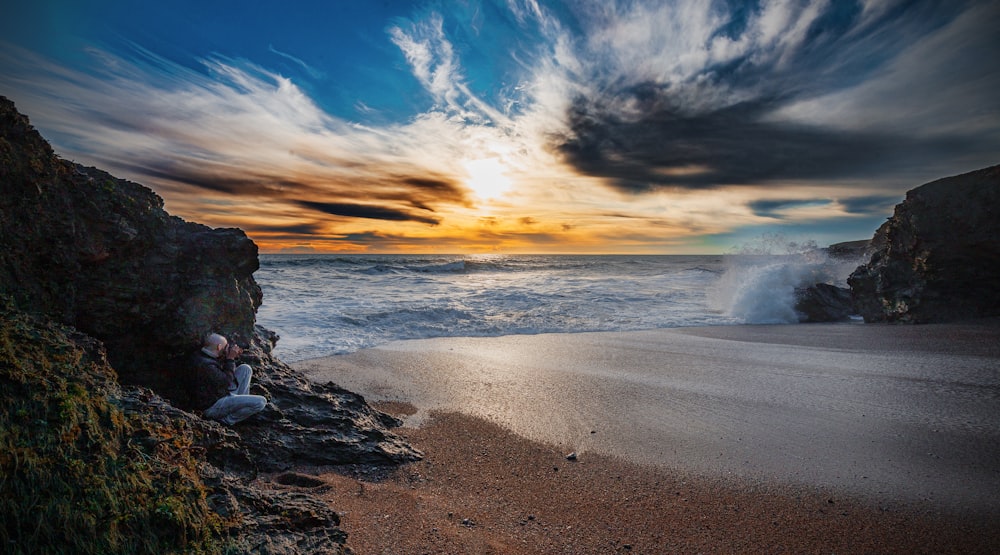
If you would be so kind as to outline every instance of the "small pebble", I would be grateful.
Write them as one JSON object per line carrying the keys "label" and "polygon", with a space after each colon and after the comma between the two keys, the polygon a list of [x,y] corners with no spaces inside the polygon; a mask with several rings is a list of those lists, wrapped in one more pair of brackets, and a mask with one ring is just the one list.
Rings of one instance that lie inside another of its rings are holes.
{"label": "small pebble", "polygon": [[567,460],[572,461],[576,461],[578,457],[576,452],[570,452],[566,457]]}

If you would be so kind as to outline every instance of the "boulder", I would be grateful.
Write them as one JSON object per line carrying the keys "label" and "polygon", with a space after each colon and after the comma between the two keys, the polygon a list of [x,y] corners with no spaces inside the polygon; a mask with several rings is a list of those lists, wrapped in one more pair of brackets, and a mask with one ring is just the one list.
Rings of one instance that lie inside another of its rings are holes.
{"label": "boulder", "polygon": [[877,230],[872,241],[873,252],[869,261],[855,270],[848,280],[856,308],[866,322],[940,322],[1000,315],[1000,210],[1000,165],[931,182],[908,192],[904,201],[896,206],[893,216]]}
{"label": "boulder", "polygon": [[847,321],[854,312],[850,289],[839,287],[825,283],[818,283],[806,288],[799,288],[795,289],[796,302],[794,307],[800,322],[805,323]]}
{"label": "boulder", "polygon": [[[226,534],[252,536],[256,553],[342,553],[344,533],[337,528],[336,512],[305,493],[276,496],[254,488],[256,472],[284,469],[294,465],[397,464],[422,457],[390,430],[401,422],[370,407],[360,396],[332,384],[314,384],[271,355],[278,336],[254,323],[263,295],[252,274],[258,269],[257,246],[239,229],[214,229],[168,215],[159,196],[144,186],[60,159],[10,101],[0,96],[0,279],[0,298],[7,312],[67,326],[107,360],[106,371],[87,383],[83,390],[108,397],[131,421],[132,436],[123,439],[126,446],[146,444],[151,453],[167,442],[192,446],[182,454],[189,465],[199,468],[190,491],[213,490],[207,499],[218,518],[237,527]],[[242,360],[254,366],[254,392],[270,400],[265,411],[229,429],[188,412],[189,354],[200,347],[202,336],[215,330],[246,348]],[[14,379],[7,406],[18,406],[28,398],[59,404],[64,393],[26,390],[18,385],[24,376]],[[24,364],[29,375],[33,364],[12,353],[6,360]],[[121,457],[150,457],[123,446]],[[28,352],[14,344],[3,344],[13,352]],[[121,418],[92,426],[121,425]],[[76,347],[53,345],[56,354]],[[68,364],[62,372],[79,373],[80,369]],[[21,342],[38,334],[21,335]]]}
{"label": "boulder", "polygon": [[0,531],[6,553],[265,553],[280,555],[349,553],[336,511],[321,499],[302,491],[278,491],[255,480],[256,455],[237,431],[178,409],[147,388],[117,384],[102,343],[72,328],[18,311],[8,297],[0,297],[0,393],[5,401],[0,407],[3,450],[0,454]]}
{"label": "boulder", "polygon": [[[360,396],[332,386],[315,386],[270,355],[278,336],[254,324],[263,293],[251,274],[258,269],[257,246],[240,229],[213,229],[168,215],[159,196],[144,186],[62,160],[8,100],[0,98],[0,242],[9,247],[0,251],[0,293],[10,296],[21,310],[53,318],[102,341],[121,383],[147,387],[182,409],[190,409],[188,358],[208,332],[218,331],[247,349],[243,361],[254,365],[258,392],[270,398],[275,409],[255,419],[266,429],[248,434],[255,439],[254,450],[263,466],[285,465],[293,458],[318,464],[408,461],[420,456],[387,430],[399,422],[370,408]],[[281,461],[266,458],[281,453]]]}
{"label": "boulder", "polygon": [[102,340],[122,383],[146,386],[171,399],[182,398],[185,392],[175,374],[177,364],[207,333],[215,331],[248,341],[253,335],[256,310],[262,301],[262,291],[251,275],[258,267],[257,246],[239,229],[213,229],[169,215],[163,208],[163,200],[147,187],[60,159],[9,100],[0,98],[0,237],[0,292],[10,295],[19,307],[31,313],[47,315]]}
{"label": "boulder", "polygon": [[254,338],[241,360],[255,368],[255,385],[251,392],[265,395],[270,400],[266,410],[236,426],[245,444],[250,445],[259,468],[269,472],[287,469],[297,465],[353,465],[357,464],[388,465],[418,460],[422,455],[390,430],[403,424],[397,418],[373,409],[362,396],[331,383],[321,384],[312,382],[270,354],[277,336],[258,325]]}

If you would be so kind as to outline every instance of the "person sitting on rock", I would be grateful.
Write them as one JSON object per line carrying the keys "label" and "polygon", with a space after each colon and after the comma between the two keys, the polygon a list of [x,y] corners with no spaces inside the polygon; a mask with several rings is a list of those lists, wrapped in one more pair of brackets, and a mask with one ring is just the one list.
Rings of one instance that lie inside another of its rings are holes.
{"label": "person sitting on rock", "polygon": [[235,361],[242,353],[242,349],[236,344],[229,344],[225,336],[214,333],[206,337],[202,348],[193,357],[193,365],[195,372],[193,396],[195,408],[203,411],[205,417],[231,426],[263,410],[267,402],[264,396],[248,394],[252,375],[252,368],[246,364],[236,366]]}

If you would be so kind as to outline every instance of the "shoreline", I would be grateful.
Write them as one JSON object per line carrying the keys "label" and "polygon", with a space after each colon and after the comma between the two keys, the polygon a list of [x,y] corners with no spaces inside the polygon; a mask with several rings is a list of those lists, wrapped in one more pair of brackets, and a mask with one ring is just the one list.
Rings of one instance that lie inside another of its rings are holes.
{"label": "shoreline", "polygon": [[632,462],[703,477],[821,488],[869,500],[925,504],[949,510],[1000,515],[1000,385],[1000,326],[992,320],[972,323],[913,326],[857,324],[763,325],[473,338],[458,337],[400,341],[376,348],[295,364],[309,379],[334,382],[374,401],[404,401],[419,409],[407,422],[418,426],[431,411],[459,413],[484,419],[525,438],[583,454],[611,455]]}
{"label": "shoreline", "polygon": [[661,330],[413,340],[295,364],[310,380],[335,382],[366,396],[376,408],[405,419],[398,433],[426,455],[424,460],[392,469],[298,469],[315,477],[349,535],[348,545],[360,555],[409,553],[572,554],[705,552],[844,553],[995,553],[999,551],[1000,459],[995,452],[1000,430],[1000,375],[1000,320],[968,323],[919,326],[840,324],[726,326]]}
{"label": "shoreline", "polygon": [[[424,460],[392,468],[303,468],[258,478],[263,487],[278,490],[308,490],[316,493],[338,512],[351,549],[359,555],[452,553],[521,555],[637,553],[648,554],[688,552],[711,553],[995,553],[1000,546],[1000,534],[991,518],[978,519],[901,504],[886,503],[874,505],[826,491],[753,482],[740,484],[685,475],[600,454],[583,455],[571,462],[558,446],[529,441],[483,419],[455,413],[433,412],[420,428],[403,427],[399,433],[427,455]],[[417,408],[400,402],[375,403],[376,408],[399,417],[415,413]]]}
{"label": "shoreline", "polygon": [[[830,334],[830,330],[853,328],[891,330],[895,337],[905,339],[905,344],[888,344],[881,346],[887,350],[912,349],[963,351],[974,350],[977,355],[1000,357],[1000,346],[984,343],[985,339],[1000,337],[1000,317],[994,317],[942,323],[912,324],[882,323],[867,323],[857,320],[834,322],[700,325],[618,330],[545,332],[517,334],[436,336],[394,340],[344,353],[313,356],[286,363],[291,367],[316,368],[316,363],[350,357],[359,352],[381,349],[396,344],[428,342],[446,342],[454,340],[498,340],[521,337],[600,336],[657,333],[680,333],[740,341],[781,343],[798,339],[795,344],[842,348],[848,348],[852,336],[848,334]],[[927,330],[935,331],[940,330],[951,332],[948,341],[958,339],[957,343],[948,348],[940,340],[928,345],[920,341],[927,338]],[[837,342],[831,346],[830,339]],[[277,358],[282,359],[281,354],[277,353]],[[789,333],[779,333],[785,329]]]}

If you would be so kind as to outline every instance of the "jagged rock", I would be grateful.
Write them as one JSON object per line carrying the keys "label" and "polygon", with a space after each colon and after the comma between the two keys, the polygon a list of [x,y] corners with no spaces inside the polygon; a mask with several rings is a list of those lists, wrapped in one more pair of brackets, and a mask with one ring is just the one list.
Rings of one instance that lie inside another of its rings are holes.
{"label": "jagged rock", "polygon": [[846,260],[853,260],[862,258],[870,255],[869,249],[871,248],[871,240],[866,239],[839,243],[830,245],[826,250],[829,256],[835,259]]}
{"label": "jagged rock", "polygon": [[148,387],[181,408],[189,408],[187,356],[199,347],[202,335],[215,330],[246,347],[244,361],[254,365],[257,384],[278,410],[265,412],[245,434],[259,463],[265,467],[285,466],[293,460],[318,464],[395,463],[420,457],[386,429],[400,422],[371,409],[360,397],[335,387],[313,385],[270,355],[278,336],[254,324],[263,293],[251,274],[258,268],[257,247],[240,229],[214,229],[181,220],[164,212],[162,199],[144,186],[61,160],[7,99],[0,100],[0,155],[4,161],[0,199],[0,243],[11,246],[0,251],[0,293],[9,294],[21,310],[48,315],[103,341],[121,383]]}
{"label": "jagged rock", "polygon": [[893,216],[878,229],[872,241],[873,253],[869,262],[859,267],[848,280],[857,310],[867,322],[938,322],[1000,315],[1000,210],[1000,165],[931,182],[908,192],[905,200],[895,208]]}
{"label": "jagged rock", "polygon": [[[269,407],[262,413],[240,424],[238,430],[246,442],[252,444],[262,471],[284,470],[295,464],[323,465],[370,464],[394,464],[418,459],[421,455],[388,429],[401,425],[401,421],[370,407],[361,396],[330,383],[315,384],[270,355],[274,336],[259,326],[253,345],[241,358],[255,367],[255,378],[261,393],[270,399]],[[269,345],[266,351],[260,345]]]}
{"label": "jagged rock", "polygon": [[[796,288],[794,309],[800,323],[836,322],[849,320],[852,315],[856,314],[850,289],[822,282],[815,284]],[[871,240],[858,240],[834,244],[824,249],[831,263],[841,266],[846,264],[855,265],[867,256],[871,248]]]}
{"label": "jagged rock", "polygon": [[172,400],[184,395],[170,360],[180,360],[206,333],[215,330],[249,340],[263,294],[251,275],[258,267],[257,246],[239,229],[213,229],[169,215],[163,208],[163,200],[147,187],[60,159],[8,100],[0,97],[0,243],[0,292],[12,296],[19,307],[29,312],[48,315],[105,342],[109,358],[123,383],[148,386]]}
{"label": "jagged rock", "polygon": [[[146,449],[155,450],[157,444],[167,442],[191,446],[188,451],[203,456],[207,462],[198,466],[198,475],[208,492],[206,499],[211,508],[225,520],[239,522],[230,533],[247,552],[279,554],[343,554],[347,535],[339,527],[339,518],[335,511],[321,500],[304,493],[265,491],[253,487],[248,479],[256,476],[257,466],[240,434],[222,425],[176,408],[148,389],[128,386],[111,400],[136,422],[142,422],[149,427],[135,429],[133,442],[143,443]],[[162,430],[171,430],[170,434],[164,435]]]}
{"label": "jagged rock", "polygon": [[350,552],[344,547],[348,536],[339,526],[340,522],[339,515],[324,502],[310,493],[291,491],[262,490],[250,487],[221,473],[211,483],[216,490],[230,496],[238,502],[237,508],[246,517],[240,539],[245,552],[289,555],[307,553],[313,555],[343,555]]}
{"label": "jagged rock", "polygon": [[[200,465],[199,477],[213,490],[207,498],[214,511],[227,522],[240,515],[243,529],[230,534],[246,540],[243,552],[278,553],[345,553],[335,511],[304,493],[281,495],[255,490],[250,481],[257,471],[283,469],[295,464],[395,464],[422,456],[389,430],[401,422],[370,407],[362,397],[331,384],[313,384],[271,355],[278,336],[254,324],[262,294],[252,275],[258,267],[257,246],[239,229],[213,229],[168,215],[159,196],[144,186],[62,160],[7,99],[0,97],[0,276],[0,297],[9,299],[15,309],[76,328],[110,363],[105,376],[87,388],[116,391],[111,402],[143,423],[129,440],[138,448],[154,450],[182,433],[189,455]],[[218,331],[246,348],[242,359],[255,368],[254,392],[270,400],[267,410],[231,429],[186,412],[188,371],[183,363],[209,331]],[[116,378],[129,387],[120,389]]]}
{"label": "jagged rock", "polygon": [[[117,385],[100,342],[72,328],[17,311],[6,296],[0,298],[0,391],[5,401],[0,407],[0,428],[4,433],[4,451],[0,455],[0,494],[4,510],[0,530],[6,553],[169,553],[192,552],[265,553],[280,555],[349,553],[336,512],[320,499],[297,492],[276,492],[256,486],[254,461],[236,431],[176,408],[147,388]],[[234,466],[242,466],[244,472],[233,472]],[[226,471],[213,463],[222,460]]]}
{"label": "jagged rock", "polygon": [[181,410],[147,388],[131,386],[123,388],[113,401],[124,413],[132,415],[142,415],[144,422],[149,424],[148,428],[136,430],[135,435],[141,442],[153,444],[174,439],[169,435],[164,436],[157,431],[175,426],[179,426],[190,433],[190,441],[200,456],[213,465],[246,478],[253,478],[258,471],[258,465],[240,436],[237,432],[218,423]]}
{"label": "jagged rock", "polygon": [[854,312],[852,299],[850,290],[825,283],[819,283],[806,288],[799,288],[795,290],[796,299],[795,310],[799,317],[799,322],[806,323],[832,322],[848,320]]}
{"label": "jagged rock", "polygon": [[273,481],[278,484],[302,488],[324,488],[329,489],[329,485],[323,480],[313,476],[296,472],[286,472],[274,477]]}

